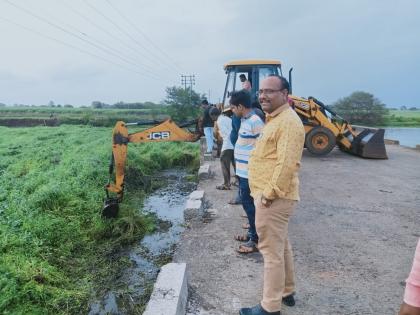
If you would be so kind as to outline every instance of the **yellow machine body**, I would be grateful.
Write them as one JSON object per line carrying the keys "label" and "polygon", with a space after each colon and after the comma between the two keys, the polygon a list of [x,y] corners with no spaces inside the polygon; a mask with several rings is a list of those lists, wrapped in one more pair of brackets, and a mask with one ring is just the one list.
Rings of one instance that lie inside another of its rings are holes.
{"label": "yellow machine body", "polygon": [[[340,149],[365,158],[380,159],[386,159],[387,157],[384,139],[384,129],[364,128],[355,128],[348,122],[319,101],[312,97],[305,98],[292,95],[289,95],[289,101],[292,107],[300,117],[304,125],[306,133],[305,147],[314,155],[323,155],[328,154],[337,144]],[[259,107],[258,94],[260,82],[269,75],[278,75],[283,76],[281,62],[277,60],[239,60],[229,62],[223,66],[227,76],[222,106],[228,107],[230,96],[234,91],[242,89],[240,77],[244,75],[251,84],[250,94],[253,105]],[[291,73],[292,69],[289,70],[289,84],[292,80]]]}

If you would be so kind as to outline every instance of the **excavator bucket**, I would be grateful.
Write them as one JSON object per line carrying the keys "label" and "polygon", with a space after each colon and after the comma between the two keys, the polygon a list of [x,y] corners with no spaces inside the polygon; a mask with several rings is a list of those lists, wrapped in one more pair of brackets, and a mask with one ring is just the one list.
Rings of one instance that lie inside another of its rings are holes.
{"label": "excavator bucket", "polygon": [[384,129],[373,129],[365,128],[352,139],[351,144],[350,152],[354,154],[365,158],[378,159],[388,159],[387,155],[384,140]]}
{"label": "excavator bucket", "polygon": [[117,199],[115,198],[107,198],[104,203],[104,206],[102,210],[102,216],[106,218],[116,218],[118,214],[119,208],[119,203]]}

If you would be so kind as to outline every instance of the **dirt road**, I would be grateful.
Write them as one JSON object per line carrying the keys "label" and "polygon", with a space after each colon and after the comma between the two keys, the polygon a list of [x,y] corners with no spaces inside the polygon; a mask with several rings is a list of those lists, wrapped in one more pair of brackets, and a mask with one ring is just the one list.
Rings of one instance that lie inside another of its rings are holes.
{"label": "dirt road", "polygon": [[[390,144],[387,148],[389,160],[366,160],[334,150],[325,158],[314,158],[305,150],[301,175],[301,200],[289,225],[289,236],[294,249],[297,283],[296,306],[292,308],[284,306],[281,315],[344,314],[349,315],[364,314],[386,315],[396,314],[402,299],[404,283],[410,269],[415,247],[420,235],[420,152]],[[238,243],[233,240],[233,235],[242,232],[241,225],[245,220],[239,216],[243,213],[241,206],[231,206],[226,204],[236,191],[217,191],[214,186],[222,182],[219,161],[211,162],[216,173],[213,179],[201,182],[198,189],[203,189],[210,208],[217,209],[214,218],[192,223],[185,232],[175,255],[175,261],[188,263],[190,291],[189,314],[233,315],[238,313],[239,307],[255,305],[260,300],[262,288],[262,257],[258,252],[245,257],[235,253]]]}

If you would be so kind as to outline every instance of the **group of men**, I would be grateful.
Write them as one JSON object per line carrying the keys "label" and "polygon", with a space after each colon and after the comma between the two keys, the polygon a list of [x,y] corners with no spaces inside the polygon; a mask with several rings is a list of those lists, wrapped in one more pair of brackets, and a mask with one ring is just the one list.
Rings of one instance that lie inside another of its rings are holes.
{"label": "group of men", "polygon": [[[285,78],[275,75],[271,75],[261,81],[258,101],[265,114],[252,106],[249,91],[250,83],[246,83],[245,78],[241,78],[244,88],[231,94],[229,107],[221,113],[219,109],[207,107],[207,128],[211,125],[211,129],[204,129],[207,141],[207,151],[210,152],[213,145],[212,135],[214,122],[216,140],[223,142],[221,150],[220,160],[224,181],[217,189],[230,190],[230,165],[233,164],[239,184],[239,195],[248,220],[248,234],[234,236],[237,241],[243,242],[237,250],[243,255],[259,251],[264,258],[264,275],[263,296],[259,305],[240,309],[239,315],[280,315],[281,305],[295,306],[295,284],[293,255],[288,236],[288,223],[299,198],[299,182],[298,175],[305,137],[305,131],[301,120],[288,103],[289,84]],[[420,315],[420,241],[419,241],[412,269],[406,285],[404,300],[398,315]]]}
{"label": "group of men", "polygon": [[[288,222],[299,198],[299,182],[298,175],[305,137],[304,127],[300,119],[288,103],[289,84],[285,78],[273,74],[260,82],[259,103],[265,115],[261,117],[261,113],[252,106],[249,91],[245,89],[233,92],[230,98],[230,109],[225,109],[221,116],[217,108],[210,109],[209,114],[216,122],[216,133],[223,141],[220,159],[224,179],[224,183],[216,188],[230,190],[230,164],[234,161],[235,172],[238,179],[241,202],[248,219],[248,234],[235,236],[236,240],[243,243],[238,247],[238,253],[247,254],[258,251],[262,254],[264,261],[264,281],[263,296],[260,304],[239,310],[241,315],[279,315],[282,303],[291,306],[295,304],[294,296],[295,290],[294,270],[292,250],[288,238]],[[233,113],[232,118],[228,117]]]}

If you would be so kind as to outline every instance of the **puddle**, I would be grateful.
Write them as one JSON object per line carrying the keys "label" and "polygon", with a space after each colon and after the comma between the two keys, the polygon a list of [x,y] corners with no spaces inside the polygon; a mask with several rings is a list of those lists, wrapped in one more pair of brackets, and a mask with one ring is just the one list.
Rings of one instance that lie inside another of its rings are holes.
{"label": "puddle", "polygon": [[160,266],[170,261],[172,257],[176,243],[177,243],[184,228],[183,226],[184,220],[183,212],[185,203],[189,194],[196,188],[196,184],[187,180],[187,172],[183,170],[173,169],[158,174],[155,178],[163,179],[166,183],[163,187],[155,191],[147,197],[144,203],[144,211],[155,213],[159,219],[158,230],[154,233],[146,236],[137,244],[128,249],[123,253],[129,260],[131,266],[126,269],[102,296],[103,297],[90,304],[90,308],[89,315],[130,314],[135,314],[139,313],[139,307],[144,301],[144,296],[148,294],[157,276]]}

